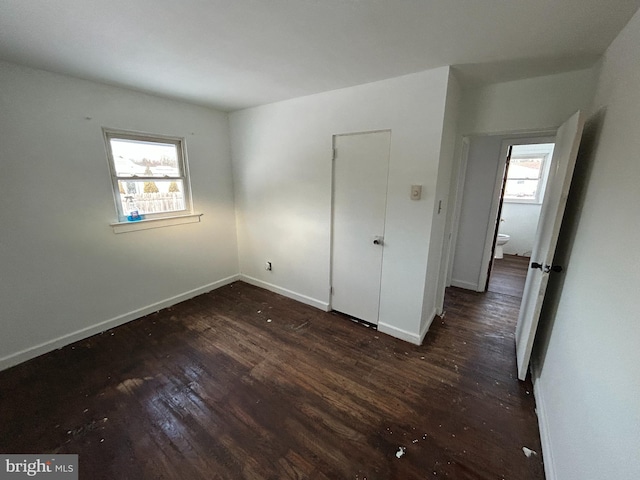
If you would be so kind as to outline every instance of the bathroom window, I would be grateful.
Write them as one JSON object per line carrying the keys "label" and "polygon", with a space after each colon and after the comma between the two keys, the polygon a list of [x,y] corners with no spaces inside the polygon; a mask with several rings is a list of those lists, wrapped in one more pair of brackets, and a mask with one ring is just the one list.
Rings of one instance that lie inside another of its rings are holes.
{"label": "bathroom window", "polygon": [[541,203],[543,198],[547,175],[552,156],[554,144],[539,144],[535,145],[519,145],[513,146],[507,174],[504,196],[504,201],[516,203]]}
{"label": "bathroom window", "polygon": [[181,138],[142,134],[104,129],[104,133],[112,178],[117,215],[120,222],[142,219],[154,219],[191,214],[190,185],[184,150],[184,140]]}

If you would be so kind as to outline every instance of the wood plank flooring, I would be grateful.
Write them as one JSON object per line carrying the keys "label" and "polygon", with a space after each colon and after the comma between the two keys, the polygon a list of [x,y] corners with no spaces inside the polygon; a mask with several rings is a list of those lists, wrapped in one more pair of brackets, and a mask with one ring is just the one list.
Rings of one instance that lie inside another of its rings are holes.
{"label": "wood plank flooring", "polygon": [[[482,294],[453,288],[448,290],[445,317],[435,319],[423,346],[414,346],[352,322],[341,314],[324,312],[243,283],[238,282],[9,369],[0,373],[0,453],[78,453],[81,479],[392,479],[405,480],[438,478],[535,480],[544,478],[534,399],[530,382],[517,382],[513,334],[519,299],[490,292]],[[529,458],[523,454],[523,445],[539,453]]]}
{"label": "wood plank flooring", "polygon": [[529,257],[510,255],[505,254],[503,259],[494,259],[487,291],[514,296],[521,298],[524,290],[525,282],[528,271],[530,259]]}

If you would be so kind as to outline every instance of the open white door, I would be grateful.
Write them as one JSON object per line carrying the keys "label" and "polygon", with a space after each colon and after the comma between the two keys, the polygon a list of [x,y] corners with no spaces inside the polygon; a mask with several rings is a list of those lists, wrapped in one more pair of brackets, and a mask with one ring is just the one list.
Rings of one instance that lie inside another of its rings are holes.
{"label": "open white door", "polygon": [[526,377],[540,314],[547,286],[549,274],[561,268],[552,264],[555,250],[568,195],[584,123],[583,115],[578,111],[561,126],[557,133],[555,147],[533,248],[530,267],[526,280],[516,331],[516,342],[518,378],[523,381]]}

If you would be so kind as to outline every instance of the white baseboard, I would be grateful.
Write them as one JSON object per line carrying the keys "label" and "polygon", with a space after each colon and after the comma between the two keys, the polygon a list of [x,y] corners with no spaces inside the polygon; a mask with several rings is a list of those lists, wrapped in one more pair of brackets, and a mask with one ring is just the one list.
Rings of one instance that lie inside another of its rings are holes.
{"label": "white baseboard", "polygon": [[431,322],[430,322],[422,328],[420,334],[413,333],[385,323],[379,322],[377,326],[379,332],[389,335],[402,340],[406,341],[415,345],[421,345],[425,335]]}
{"label": "white baseboard", "polygon": [[536,411],[538,419],[539,430],[540,434],[544,468],[546,480],[555,480],[557,477],[555,471],[555,465],[553,457],[553,451],[549,432],[547,412],[545,405],[544,394],[539,379],[540,375],[536,364],[532,361],[531,368],[533,387],[533,391],[536,403]]}
{"label": "white baseboard", "polygon": [[284,296],[314,307],[324,311],[329,311],[329,303],[318,300],[270,283],[242,274],[240,276],[240,280],[252,285],[259,287]]}
{"label": "white baseboard", "polygon": [[70,333],[0,358],[0,371],[49,352],[115,327],[157,311],[168,307],[239,280],[240,275],[234,275],[223,279],[183,293],[135,310]]}
{"label": "white baseboard", "polygon": [[478,285],[479,284],[470,282],[453,279],[452,278],[451,284],[452,286],[461,288],[469,290],[478,291]]}

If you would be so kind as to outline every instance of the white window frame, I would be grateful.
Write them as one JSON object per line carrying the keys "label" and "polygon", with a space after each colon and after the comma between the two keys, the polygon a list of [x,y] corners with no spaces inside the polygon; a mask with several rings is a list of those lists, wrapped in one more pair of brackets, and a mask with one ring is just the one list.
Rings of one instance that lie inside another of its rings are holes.
{"label": "white window frame", "polygon": [[[503,199],[504,202],[509,203],[536,204],[541,204],[543,200],[545,190],[551,161],[551,154],[543,154],[531,153],[531,154],[512,156],[511,160],[515,159],[522,160],[520,159],[542,158],[542,164],[540,170],[540,175],[538,179],[538,187],[536,190],[536,196],[532,199],[513,197],[507,197],[505,192]],[[508,178],[508,171],[506,180],[519,180],[516,178]]]}
{"label": "white window frame", "polygon": [[[112,224],[116,233],[135,230],[142,228],[154,228],[167,225],[167,222],[155,222],[152,227],[147,224],[154,221],[177,218],[181,220],[189,216],[194,216],[192,203],[190,179],[186,154],[186,146],[184,137],[178,137],[121,130],[107,128],[103,128],[104,137],[111,176],[115,207],[118,221]],[[121,139],[144,142],[168,144],[175,144],[178,158],[178,167],[180,175],[159,177],[134,175],[118,176],[116,170],[110,140],[113,139]],[[127,212],[123,211],[119,188],[119,181],[132,181],[130,180],[141,181],[178,180],[182,181],[185,209],[177,211],[144,214],[144,220],[136,222],[127,222]],[[133,228],[123,228],[117,229],[116,226],[130,224]],[[140,228],[133,227],[133,223],[140,224]],[[176,223],[187,223],[182,220]],[[199,214],[198,219],[194,221],[199,221]]]}

